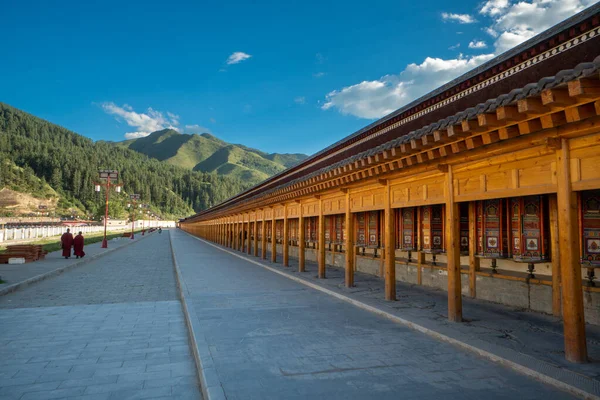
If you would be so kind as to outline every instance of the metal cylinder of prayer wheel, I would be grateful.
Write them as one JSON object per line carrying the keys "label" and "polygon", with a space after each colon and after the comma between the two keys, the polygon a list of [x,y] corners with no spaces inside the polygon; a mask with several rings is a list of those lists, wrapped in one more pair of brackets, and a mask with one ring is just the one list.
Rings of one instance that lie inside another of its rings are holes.
{"label": "metal cylinder of prayer wheel", "polygon": [[407,258],[408,262],[411,262],[411,252],[417,250],[417,207],[410,207],[408,208],[398,209],[395,214],[396,220],[396,248],[408,253]]}
{"label": "metal cylinder of prayer wheel", "polygon": [[595,273],[594,268],[600,268],[600,190],[593,190],[589,191],[583,191],[579,193],[579,214],[581,234],[581,266],[587,268],[587,277],[589,285],[594,287]]}
{"label": "metal cylinder of prayer wheel", "polygon": [[428,205],[420,207],[421,217],[421,228],[422,241],[420,250],[425,253],[429,253],[433,255],[433,265],[436,265],[436,255],[445,252],[444,243],[444,225],[445,221],[444,216],[444,205]]}
{"label": "metal cylinder of prayer wheel", "polygon": [[546,195],[536,195],[534,196],[525,196],[510,199],[510,212],[512,248],[511,248],[514,261],[528,263],[529,278],[534,278],[534,264],[549,261],[549,247],[548,243],[549,235],[549,225],[547,220],[548,212],[548,200]]}

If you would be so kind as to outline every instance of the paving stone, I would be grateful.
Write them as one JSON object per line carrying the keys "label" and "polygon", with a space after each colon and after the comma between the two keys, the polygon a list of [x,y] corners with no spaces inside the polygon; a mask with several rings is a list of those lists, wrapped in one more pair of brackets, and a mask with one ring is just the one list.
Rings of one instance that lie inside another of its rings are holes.
{"label": "paving stone", "polygon": [[[537,391],[538,398],[554,398],[556,390],[451,345],[438,341],[291,280],[206,244],[180,231],[172,231],[173,247],[187,289],[186,293],[199,321],[196,335],[205,339],[207,351],[202,352],[202,357],[210,356],[218,373],[211,376],[220,380],[227,399],[298,399],[305,398],[350,399],[393,399],[402,398],[469,399],[486,397],[481,393],[493,393],[508,399],[524,387]],[[470,377],[459,373],[471,365],[493,377],[502,376],[505,380]],[[463,380],[464,384],[455,386],[450,382]],[[566,398],[571,396],[558,392]]]}
{"label": "paving stone", "polygon": [[[30,399],[71,398],[78,399],[141,398],[164,396],[175,398],[171,393],[171,388],[182,384],[192,384],[197,399],[201,397],[195,381],[196,371],[188,344],[188,337],[181,306],[177,296],[168,236],[155,235],[64,274],[0,298],[0,345],[0,399]],[[158,382],[162,385],[145,388],[149,382]],[[149,366],[158,368],[147,372]],[[146,356],[162,354],[151,358]]]}

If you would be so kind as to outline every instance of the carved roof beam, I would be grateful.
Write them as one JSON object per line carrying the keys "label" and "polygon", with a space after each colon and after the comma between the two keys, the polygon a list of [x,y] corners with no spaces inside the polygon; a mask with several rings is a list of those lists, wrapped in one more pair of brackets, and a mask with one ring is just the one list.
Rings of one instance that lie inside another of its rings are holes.
{"label": "carved roof beam", "polygon": [[548,129],[553,128],[566,123],[566,119],[565,112],[561,111],[562,112],[558,112],[540,117],[541,124],[543,129]]}
{"label": "carved roof beam", "polygon": [[530,117],[534,117],[551,112],[551,108],[543,104],[541,98],[532,97],[528,98],[522,99],[517,102],[517,108],[520,114],[524,114]]}
{"label": "carved roof beam", "polygon": [[523,118],[520,114],[516,106],[503,106],[496,109],[496,115],[498,120],[504,122],[517,121]]}
{"label": "carved roof beam", "polygon": [[591,98],[597,98],[600,94],[600,81],[597,79],[589,78],[585,78],[568,82],[568,89],[570,97]]}
{"label": "carved roof beam", "polygon": [[483,114],[478,114],[477,118],[479,126],[486,129],[492,129],[496,128],[502,124],[498,121],[497,113],[481,113]]}
{"label": "carved roof beam", "polygon": [[500,127],[498,131],[500,140],[505,140],[510,139],[516,137],[518,137],[520,133],[517,125],[510,125],[512,126]]}
{"label": "carved roof beam", "polygon": [[567,122],[571,123],[576,122],[598,115],[596,111],[594,103],[589,103],[569,108],[565,110],[565,114]]}
{"label": "carved roof beam", "polygon": [[524,135],[536,132],[542,129],[541,120],[538,118],[535,119],[527,120],[528,121],[523,121],[518,123],[518,127],[520,135]]}
{"label": "carved roof beam", "polygon": [[541,94],[541,98],[542,104],[547,105],[553,106],[564,107],[571,105],[575,103],[575,99],[569,95],[569,92],[567,88],[557,88],[555,89],[550,89],[544,90]]}
{"label": "carved roof beam", "polygon": [[486,132],[481,135],[481,138],[484,145],[489,145],[497,142],[500,141],[500,138],[498,130],[494,130],[492,131]]}

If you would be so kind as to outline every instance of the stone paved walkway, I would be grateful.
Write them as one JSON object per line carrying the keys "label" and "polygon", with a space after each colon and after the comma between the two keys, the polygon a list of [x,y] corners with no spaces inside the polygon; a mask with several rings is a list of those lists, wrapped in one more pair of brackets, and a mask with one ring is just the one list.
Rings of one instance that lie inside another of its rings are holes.
{"label": "stone paved walkway", "polygon": [[0,298],[0,399],[137,399],[154,398],[201,399],[181,306],[177,296],[168,234],[156,234],[64,274],[38,283]]}
{"label": "stone paved walkway", "polygon": [[[0,289],[21,282],[38,275],[75,263],[79,261],[74,256],[67,260],[63,258],[61,250],[47,254],[44,260],[23,264],[0,264],[0,276],[5,283],[0,283]],[[85,260],[94,256],[114,249],[130,243],[132,240],[128,238],[114,238],[108,242],[108,249],[101,249],[101,241],[85,246],[84,250],[86,254]],[[145,237],[137,234],[134,240],[136,241]]]}
{"label": "stone paved walkway", "polygon": [[439,289],[397,282],[397,302],[388,302],[384,300],[384,280],[378,277],[360,272],[355,273],[355,288],[345,288],[345,269],[328,266],[326,272],[327,279],[317,279],[318,265],[310,261],[305,263],[305,273],[299,273],[297,259],[290,258],[290,265],[287,269],[280,263],[282,257],[278,257],[278,263],[270,263],[270,251],[267,251],[267,260],[261,262],[291,275],[296,276],[390,312],[405,319],[455,338],[460,338],[469,343],[476,341],[484,345],[492,346],[496,349],[507,348],[535,360],[541,360],[549,364],[573,371],[594,380],[600,386],[600,326],[586,325],[588,344],[589,363],[575,364],[566,361],[563,350],[564,342],[562,319],[553,316],[529,311],[476,299],[471,299],[463,296],[463,317],[465,321],[460,324],[449,322],[447,318],[447,292]]}
{"label": "stone paved walkway", "polygon": [[201,329],[196,335],[202,335],[209,345],[210,355],[206,363],[214,366],[228,400],[241,399],[399,399],[497,399],[571,398],[568,395],[448,344],[441,342],[264,269],[200,241],[180,231],[173,231],[173,247]]}

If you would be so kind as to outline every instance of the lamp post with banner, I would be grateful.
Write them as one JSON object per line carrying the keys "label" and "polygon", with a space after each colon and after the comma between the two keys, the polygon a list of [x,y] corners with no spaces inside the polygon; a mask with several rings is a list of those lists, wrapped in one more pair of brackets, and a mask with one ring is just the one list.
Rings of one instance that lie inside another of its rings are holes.
{"label": "lamp post with banner", "polygon": [[[134,225],[136,209],[136,204],[139,199],[140,199],[140,195],[138,194],[130,194],[130,198],[131,202],[132,203],[128,204],[128,209],[129,207],[131,211],[131,215],[132,229],[130,238],[134,240]],[[139,206],[142,207],[141,203]]]}
{"label": "lamp post with banner", "polygon": [[114,185],[116,193],[120,193],[121,191],[122,184],[118,183],[118,171],[114,170],[99,170],[99,182],[95,183],[95,191],[100,192],[102,187],[106,187],[105,207],[104,230],[104,237],[102,243],[101,248],[107,248],[107,223],[108,215],[109,199],[110,187]]}

